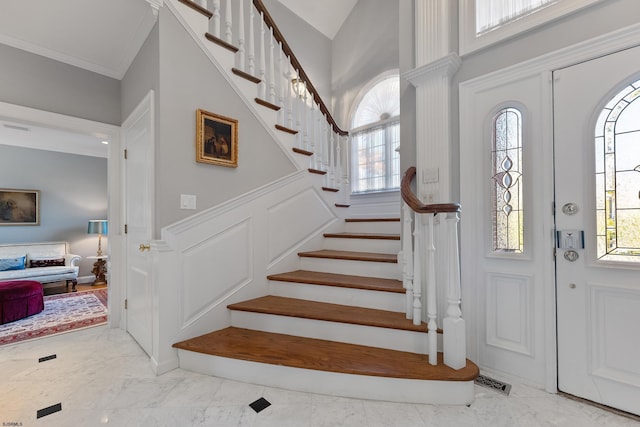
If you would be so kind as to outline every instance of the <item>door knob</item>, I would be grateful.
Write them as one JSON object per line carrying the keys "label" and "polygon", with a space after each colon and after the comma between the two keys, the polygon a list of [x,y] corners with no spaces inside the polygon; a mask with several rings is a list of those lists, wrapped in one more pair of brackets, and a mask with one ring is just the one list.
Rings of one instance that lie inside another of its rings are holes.
{"label": "door knob", "polygon": [[572,250],[568,250],[564,252],[564,258],[568,261],[572,262],[576,261],[579,257],[579,255],[576,251]]}
{"label": "door knob", "polygon": [[141,243],[139,247],[139,249],[142,253],[143,252],[146,250],[150,250],[150,246],[149,244],[145,245],[146,244]]}

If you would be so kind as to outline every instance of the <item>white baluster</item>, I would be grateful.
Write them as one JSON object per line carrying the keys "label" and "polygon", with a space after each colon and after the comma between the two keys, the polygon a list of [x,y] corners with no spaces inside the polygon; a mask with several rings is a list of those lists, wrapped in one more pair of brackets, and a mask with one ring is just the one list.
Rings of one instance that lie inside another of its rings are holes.
{"label": "white baluster", "polygon": [[350,136],[346,136],[345,141],[345,151],[344,149],[345,166],[343,172],[343,183],[345,190],[343,194],[343,202],[346,206],[350,204],[350,195],[351,191],[350,186],[350,165],[351,151]]}
{"label": "white baluster", "polygon": [[316,137],[317,141],[316,145],[315,162],[315,168],[319,170],[327,170],[323,168],[323,162],[324,142],[325,140],[323,120],[324,117],[321,111],[318,110],[316,121],[317,132]]}
{"label": "white baluster", "polygon": [[302,120],[303,142],[303,146],[305,150],[310,151],[309,137],[308,120],[308,94],[306,88],[306,81],[303,87],[305,87],[304,92],[304,97],[301,101],[302,113]]}
{"label": "white baluster", "polygon": [[238,25],[238,49],[237,56],[238,60],[237,62],[237,66],[241,71],[245,71],[245,39],[244,16],[244,0],[239,0]]}
{"label": "white baluster", "polygon": [[335,182],[336,178],[335,173],[335,144],[334,133],[333,128],[329,124],[329,130],[330,134],[329,145],[328,150],[329,148],[328,156],[329,154],[329,186],[335,189]]}
{"label": "white baluster", "polygon": [[270,38],[269,61],[269,73],[268,77],[269,87],[269,102],[275,104],[276,100],[275,79],[274,48],[275,48],[273,30],[270,30]]}
{"label": "white baluster", "polygon": [[293,78],[293,74],[291,62],[290,58],[288,58],[287,86],[285,90],[287,95],[287,122],[286,126],[290,129],[293,129],[293,96],[292,91],[290,86]]}
{"label": "white baluster", "polygon": [[250,9],[249,20],[248,24],[249,28],[248,43],[248,73],[253,76],[255,75],[255,40],[254,19],[255,13],[253,4],[251,4]]}
{"label": "white baluster", "polygon": [[[427,224],[428,239],[426,240],[427,264],[427,284],[426,288],[427,310],[427,317],[429,352],[429,362],[432,366],[437,364],[437,300],[435,262],[434,229],[434,215],[430,214],[425,214],[420,217],[426,216],[428,221]],[[414,285],[414,296],[416,290]],[[414,322],[415,325],[415,317]]]}
{"label": "white baluster", "polygon": [[412,220],[413,212],[409,206],[403,201],[403,222],[402,237],[403,271],[403,286],[406,290],[406,301],[405,305],[406,311],[406,319],[413,319],[413,288],[414,284],[413,251]]}
{"label": "white baluster", "polygon": [[282,126],[286,126],[285,98],[285,91],[288,87],[286,79],[283,78],[284,70],[283,61],[284,59],[282,47],[282,43],[278,43],[278,49],[279,53],[277,79],[276,81],[279,82],[278,87],[278,105],[280,108],[278,112],[278,123],[282,125]]}
{"label": "white baluster", "polygon": [[335,188],[337,188],[344,193],[342,178],[342,137],[336,133],[337,142],[336,145],[336,184]]}
{"label": "white baluster", "polygon": [[[301,120],[301,100],[300,96],[296,93],[295,96],[294,108],[295,128],[296,132],[297,130],[296,139],[297,143],[297,147],[303,149],[302,143]],[[296,70],[295,78],[298,83],[300,79],[298,70]]]}
{"label": "white baluster", "polygon": [[266,64],[265,35],[264,16],[261,12],[261,19],[259,41],[260,39],[259,50],[260,58],[259,73],[258,77],[259,77],[261,81],[258,88],[258,97],[266,101],[266,84],[265,80],[266,68]]}
{"label": "white baluster", "polygon": [[221,18],[220,13],[220,0],[213,0],[213,6],[212,27],[213,35],[218,38],[220,38],[220,22]]}
{"label": "white baluster", "polygon": [[309,133],[310,147],[310,151],[314,153],[314,155],[310,157],[309,162],[309,167],[315,169],[316,145],[316,130],[315,128],[317,111],[315,107],[315,104],[312,99],[310,110],[310,114]]}
{"label": "white baluster", "polygon": [[458,241],[457,225],[459,220],[458,212],[448,214],[446,221],[446,227],[447,239],[449,248],[446,254],[449,260],[448,265],[447,300],[448,305],[445,319],[443,321],[443,341],[444,363],[448,366],[454,369],[460,369],[466,366],[466,347],[465,324],[460,308],[461,298]]}
{"label": "white baluster", "polygon": [[327,117],[325,115],[323,123],[324,132],[323,143],[323,156],[324,170],[328,172],[325,175],[325,186],[330,187],[330,161],[329,157],[330,147],[330,140],[331,136],[330,134],[331,130],[328,121]]}
{"label": "white baluster", "polygon": [[230,44],[232,44],[232,17],[231,0],[226,0],[225,15],[225,41]]}

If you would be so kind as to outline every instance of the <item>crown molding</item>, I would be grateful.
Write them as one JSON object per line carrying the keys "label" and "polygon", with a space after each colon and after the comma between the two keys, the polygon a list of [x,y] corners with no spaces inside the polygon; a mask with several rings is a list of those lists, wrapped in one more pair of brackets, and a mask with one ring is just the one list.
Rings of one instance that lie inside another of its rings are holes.
{"label": "crown molding", "polygon": [[455,74],[460,67],[462,63],[460,56],[456,53],[449,53],[449,54],[437,60],[401,74],[401,77],[409,81],[413,86],[418,87],[431,80],[445,77],[449,78]]}

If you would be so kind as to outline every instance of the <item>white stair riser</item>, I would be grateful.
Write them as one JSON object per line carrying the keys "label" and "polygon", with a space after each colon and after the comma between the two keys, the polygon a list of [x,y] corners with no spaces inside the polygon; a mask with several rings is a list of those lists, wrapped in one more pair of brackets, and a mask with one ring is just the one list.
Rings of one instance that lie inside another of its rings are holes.
{"label": "white stair riser", "polygon": [[474,381],[437,381],[402,379],[336,373],[297,368],[253,362],[208,355],[179,349],[180,366],[184,369],[203,374],[244,382],[311,393],[362,399],[407,403],[430,404],[447,404],[470,405],[474,399]]}
{"label": "white stair riser", "polygon": [[380,221],[376,222],[345,222],[345,231],[355,233],[376,233],[397,234],[401,234],[401,222],[397,221]]}
{"label": "white stair riser", "polygon": [[369,239],[347,238],[335,238],[325,238],[323,242],[324,249],[349,251],[381,253],[390,253],[397,254],[401,249],[399,240]]}
{"label": "white stair riser", "polygon": [[405,294],[370,290],[347,288],[335,286],[330,286],[274,281],[270,281],[270,295],[322,302],[376,309],[399,312],[405,312],[404,306],[406,298]]}
{"label": "white stair riser", "polygon": [[232,310],[231,317],[231,324],[235,327],[319,339],[404,351],[423,354],[428,354],[427,334],[421,332],[405,331],[393,329],[318,320]]}
{"label": "white stair riser", "polygon": [[301,257],[300,262],[300,269],[307,270],[331,273],[352,275],[393,279],[401,280],[401,271],[398,263],[390,263],[329,259],[306,257]]}

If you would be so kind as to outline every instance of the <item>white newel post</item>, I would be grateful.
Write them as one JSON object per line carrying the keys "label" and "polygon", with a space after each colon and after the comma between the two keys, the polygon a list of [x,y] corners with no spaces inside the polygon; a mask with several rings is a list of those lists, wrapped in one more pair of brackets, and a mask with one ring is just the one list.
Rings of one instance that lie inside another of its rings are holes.
{"label": "white newel post", "polygon": [[447,294],[447,307],[446,316],[443,321],[443,343],[444,363],[448,366],[454,369],[460,369],[466,366],[466,345],[465,324],[460,307],[461,299],[459,254],[458,245],[458,232],[457,232],[459,217],[457,212],[449,213],[445,221],[448,244],[448,273]]}

